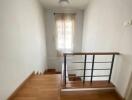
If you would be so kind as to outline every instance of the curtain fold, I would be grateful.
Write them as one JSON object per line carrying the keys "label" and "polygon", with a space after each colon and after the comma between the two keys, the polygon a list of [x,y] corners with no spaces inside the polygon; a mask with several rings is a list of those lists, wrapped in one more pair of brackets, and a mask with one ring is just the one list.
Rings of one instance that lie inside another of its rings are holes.
{"label": "curtain fold", "polygon": [[62,56],[63,53],[68,52],[72,52],[73,50],[73,43],[75,28],[75,14],[55,14],[56,29],[56,33],[55,37],[56,36],[55,38],[56,42],[56,46],[57,54],[58,56]]}

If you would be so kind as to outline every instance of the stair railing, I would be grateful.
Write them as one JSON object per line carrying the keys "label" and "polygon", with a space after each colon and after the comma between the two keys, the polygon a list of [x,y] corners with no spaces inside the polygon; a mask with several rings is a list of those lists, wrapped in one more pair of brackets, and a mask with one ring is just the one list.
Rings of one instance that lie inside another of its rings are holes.
{"label": "stair railing", "polygon": [[[84,68],[79,70],[84,70],[83,76],[80,77],[83,77],[83,86],[85,84],[86,80],[85,79],[86,77],[90,77],[90,83],[94,82],[93,81],[93,77],[108,77],[108,83],[112,82],[111,81],[111,79],[113,68],[115,57],[115,55],[119,55],[121,53],[115,52],[90,52],[84,53],[85,52],[81,53],[64,53],[64,64],[62,72],[63,74],[62,75],[63,79],[62,77],[63,81],[63,85],[65,89],[66,87],[68,74],[67,76],[67,56],[70,55],[82,55],[80,56],[84,55],[84,63],[83,61],[84,65]],[[93,74],[94,70],[106,70],[106,69],[94,69],[94,64],[97,63],[109,63],[107,62],[95,62],[95,59],[96,55],[112,55],[112,59],[111,62],[108,62],[112,64],[111,65],[110,69],[107,69],[108,70],[110,70],[110,74],[108,75],[98,75],[94,76]],[[87,62],[87,56],[90,56],[88,55],[92,55],[92,62]],[[86,69],[87,63],[92,63],[92,68],[90,69]],[[91,75],[90,76],[86,76],[86,70],[91,70]]]}

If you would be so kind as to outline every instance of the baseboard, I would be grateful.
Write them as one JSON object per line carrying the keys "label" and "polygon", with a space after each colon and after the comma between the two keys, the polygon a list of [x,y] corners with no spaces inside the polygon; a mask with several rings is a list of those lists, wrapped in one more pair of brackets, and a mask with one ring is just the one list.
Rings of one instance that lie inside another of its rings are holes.
{"label": "baseboard", "polygon": [[61,89],[61,91],[66,91],[64,92],[68,91],[72,91],[70,92],[75,91],[112,91],[116,89],[113,87],[111,88],[82,88],[70,89]]}
{"label": "baseboard", "polygon": [[7,100],[12,100],[16,94],[23,86],[27,81],[28,80],[34,75],[34,72],[32,72],[21,84],[17,87],[13,93],[9,96]]}
{"label": "baseboard", "polygon": [[120,100],[124,100],[126,99],[122,97],[119,92],[115,89],[115,91],[117,94]]}

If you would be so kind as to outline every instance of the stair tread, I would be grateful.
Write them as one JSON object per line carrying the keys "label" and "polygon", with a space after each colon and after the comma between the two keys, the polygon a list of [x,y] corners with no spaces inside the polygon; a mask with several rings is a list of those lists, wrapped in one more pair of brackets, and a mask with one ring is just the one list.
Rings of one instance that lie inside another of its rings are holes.
{"label": "stair tread", "polygon": [[47,69],[44,74],[60,74],[62,72],[57,72],[56,69]]}

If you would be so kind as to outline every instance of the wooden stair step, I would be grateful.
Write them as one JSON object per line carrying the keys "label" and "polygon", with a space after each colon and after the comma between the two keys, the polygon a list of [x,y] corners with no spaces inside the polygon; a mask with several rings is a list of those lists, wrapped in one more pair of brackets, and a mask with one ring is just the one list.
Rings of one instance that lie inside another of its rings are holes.
{"label": "wooden stair step", "polygon": [[46,74],[60,74],[62,72],[57,72],[56,69],[48,69],[43,73]]}
{"label": "wooden stair step", "polygon": [[68,74],[69,76],[69,80],[72,81],[81,81],[81,77],[77,76],[75,75],[77,74]]}
{"label": "wooden stair step", "polygon": [[79,77],[69,77],[69,80],[72,81],[81,81],[81,78]]}
{"label": "wooden stair step", "polygon": [[69,78],[70,76],[73,77],[71,76],[76,76],[76,74],[68,74]]}
{"label": "wooden stair step", "polygon": [[77,76],[76,79],[76,81],[81,81],[81,77]]}
{"label": "wooden stair step", "polygon": [[71,87],[71,89],[76,88],[115,88],[115,87],[112,83],[108,83],[108,81],[93,81],[92,85],[90,81],[86,81],[84,85],[82,81],[67,81],[66,87],[70,89]]}

